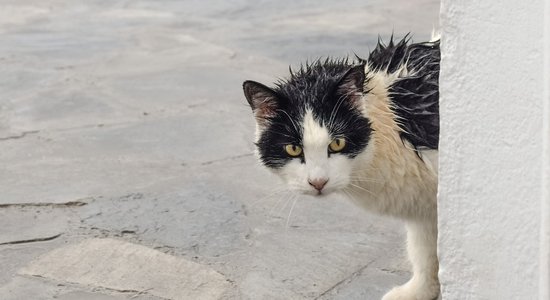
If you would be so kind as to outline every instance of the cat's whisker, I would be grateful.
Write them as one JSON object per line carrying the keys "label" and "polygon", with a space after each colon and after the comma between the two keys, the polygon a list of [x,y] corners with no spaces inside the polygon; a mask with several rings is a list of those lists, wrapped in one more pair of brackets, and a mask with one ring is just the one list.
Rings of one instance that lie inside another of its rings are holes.
{"label": "cat's whisker", "polygon": [[384,183],[383,181],[375,180],[370,178],[360,177],[350,177],[351,180],[355,182],[367,182],[380,183],[380,184]]}
{"label": "cat's whisker", "polygon": [[287,189],[283,186],[278,188],[277,188],[272,192],[269,194],[255,200],[250,204],[250,207],[253,207],[261,202],[261,201],[269,199],[282,193],[288,193]]}
{"label": "cat's whisker", "polygon": [[367,192],[373,196],[377,196],[374,193],[358,185],[352,184],[354,183],[350,183],[350,185],[356,188]]}
{"label": "cat's whisker", "polygon": [[373,179],[365,175],[359,174],[352,174],[348,177],[351,178],[367,179]]}
{"label": "cat's whisker", "polygon": [[341,190],[349,199],[354,200],[355,198],[347,189],[343,189]]}
{"label": "cat's whisker", "polygon": [[[269,211],[268,214],[269,216],[273,216],[274,215],[273,212],[279,207],[281,203],[287,203],[283,201],[287,200],[288,202],[288,198],[286,197],[282,197],[280,198],[279,198]],[[290,193],[286,193],[285,196],[286,196]]]}
{"label": "cat's whisker", "polygon": [[362,194],[352,190],[348,187],[349,188],[342,189],[344,190],[346,194],[351,200],[356,201],[363,196],[362,195]]}
{"label": "cat's whisker", "polygon": [[350,94],[354,94],[353,93],[352,91],[349,92],[344,94],[338,99],[337,103],[333,109],[330,116],[328,124],[329,128],[332,127],[334,121],[337,113],[341,106],[344,102],[345,98],[346,100]]}
{"label": "cat's whisker", "polygon": [[299,129],[299,125],[298,127],[294,120],[286,111],[279,109],[277,111],[284,113],[288,118],[291,123],[296,131],[297,132],[302,132]]}
{"label": "cat's whisker", "polygon": [[[367,176],[369,176],[367,172],[353,172],[348,176],[353,177],[366,178],[370,178]],[[379,168],[369,167],[369,170],[382,170]]]}
{"label": "cat's whisker", "polygon": [[251,203],[250,207],[253,207],[261,203],[265,200],[269,201],[271,199],[277,197],[277,203],[281,200],[279,199],[284,199],[285,195],[290,193],[286,187],[284,186],[280,186],[272,190],[272,192],[266,195],[255,200]]}
{"label": "cat's whisker", "polygon": [[279,209],[278,214],[279,215],[285,210],[288,205],[292,200],[293,199],[297,196],[293,195],[291,197],[287,198],[287,199],[281,209]]}
{"label": "cat's whisker", "polygon": [[298,200],[296,196],[293,200],[293,203],[289,211],[288,218],[287,216],[286,227],[285,225],[286,230],[288,230],[291,218],[291,216],[297,201]]}
{"label": "cat's whisker", "polygon": [[353,93],[351,90],[350,92],[346,93],[341,96],[340,97],[337,102],[337,106],[336,104],[334,109],[333,107],[333,113],[331,113],[331,118],[329,121],[331,126],[332,126],[335,119],[336,115],[342,104],[349,95]]}
{"label": "cat's whisker", "polygon": [[[381,179],[380,176],[375,176],[377,175],[368,174],[370,175],[352,175],[348,178],[353,179],[366,179],[377,180]],[[378,170],[375,171],[378,172]],[[377,179],[374,179],[375,178]]]}
{"label": "cat's whisker", "polygon": [[364,174],[368,172],[369,169],[370,170],[380,170],[380,168],[372,166],[368,166],[368,170],[367,169],[355,169],[352,171],[352,175]]}
{"label": "cat's whisker", "polygon": [[294,137],[285,133],[271,129],[266,129],[265,132],[269,132],[280,135],[287,137],[291,139],[295,139],[297,137]]}
{"label": "cat's whisker", "polygon": [[338,111],[341,104],[345,100],[345,96],[343,94],[337,101],[337,103],[333,108],[330,115],[327,127],[331,128],[333,124],[333,122],[337,112]]}
{"label": "cat's whisker", "polygon": [[[368,173],[364,172],[365,173],[359,172],[355,173],[352,173],[350,176],[350,178],[371,178],[373,177],[372,172]],[[380,172],[383,170],[380,168],[370,168],[371,171]],[[377,177],[379,177],[378,175]]]}

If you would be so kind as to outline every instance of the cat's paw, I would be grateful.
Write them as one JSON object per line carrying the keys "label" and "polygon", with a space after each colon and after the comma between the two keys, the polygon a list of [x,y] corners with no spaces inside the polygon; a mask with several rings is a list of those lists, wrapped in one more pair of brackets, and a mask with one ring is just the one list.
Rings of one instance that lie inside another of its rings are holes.
{"label": "cat's paw", "polygon": [[410,281],[404,285],[396,287],[391,290],[383,296],[382,300],[434,300],[438,298],[439,292],[439,284],[435,283],[431,284],[417,284],[414,282]]}

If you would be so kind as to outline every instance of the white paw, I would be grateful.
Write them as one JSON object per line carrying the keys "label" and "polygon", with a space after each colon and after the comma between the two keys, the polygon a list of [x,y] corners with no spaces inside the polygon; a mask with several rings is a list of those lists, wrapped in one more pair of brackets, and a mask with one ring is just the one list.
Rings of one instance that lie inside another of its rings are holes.
{"label": "white paw", "polygon": [[438,298],[439,292],[439,284],[435,283],[431,284],[425,284],[423,285],[415,284],[415,282],[410,281],[404,285],[394,288],[384,295],[383,300],[434,300]]}

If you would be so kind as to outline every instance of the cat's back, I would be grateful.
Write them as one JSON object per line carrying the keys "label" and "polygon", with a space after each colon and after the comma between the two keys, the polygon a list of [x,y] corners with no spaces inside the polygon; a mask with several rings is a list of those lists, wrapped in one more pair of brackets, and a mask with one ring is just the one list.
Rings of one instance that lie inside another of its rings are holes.
{"label": "cat's back", "polygon": [[377,47],[371,52],[367,61],[367,78],[369,73],[385,73],[387,86],[387,92],[393,108],[393,112],[401,128],[401,138],[407,141],[417,150],[437,150],[439,138],[439,93],[438,82],[440,66],[440,54],[439,39],[421,43],[411,43],[407,36],[398,42],[394,42],[393,37],[387,45],[379,40]]}

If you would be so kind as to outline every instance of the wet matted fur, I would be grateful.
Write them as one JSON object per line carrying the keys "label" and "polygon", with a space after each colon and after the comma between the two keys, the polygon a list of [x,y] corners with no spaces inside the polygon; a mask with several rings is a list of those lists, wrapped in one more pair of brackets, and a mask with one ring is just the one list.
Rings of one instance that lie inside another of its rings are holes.
{"label": "wet matted fur", "polygon": [[327,59],[304,64],[298,71],[291,71],[288,79],[279,82],[272,88],[253,81],[246,81],[242,87],[256,119],[256,145],[260,161],[288,184],[289,189],[312,195],[320,195],[342,191],[360,205],[371,211],[400,218],[406,222],[409,255],[413,268],[413,278],[404,285],[395,288],[384,296],[383,300],[431,300],[439,295],[437,247],[437,153],[439,133],[439,100],[438,84],[440,55],[438,39],[413,44],[407,36],[396,43],[392,37],[387,45],[380,41],[366,59]]}

